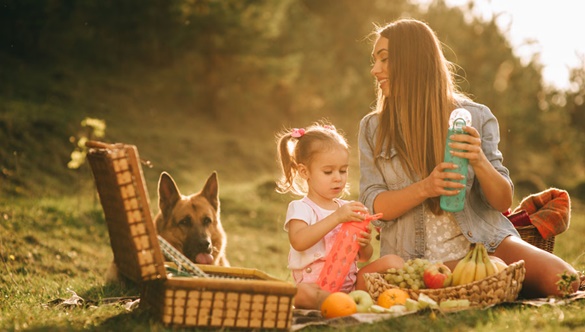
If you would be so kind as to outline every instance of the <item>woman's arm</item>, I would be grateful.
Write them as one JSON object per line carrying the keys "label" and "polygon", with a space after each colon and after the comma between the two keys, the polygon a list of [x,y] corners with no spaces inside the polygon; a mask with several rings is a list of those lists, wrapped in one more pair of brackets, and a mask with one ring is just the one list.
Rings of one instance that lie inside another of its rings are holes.
{"label": "woman's arm", "polygon": [[[497,149],[497,143],[498,137],[492,133],[495,128],[488,128],[493,125],[492,121],[495,121],[495,117],[487,121],[482,132],[488,134],[481,138],[479,133],[474,127],[464,127],[464,130],[470,135],[455,135],[453,138],[460,143],[454,143],[453,148],[465,150],[465,152],[454,152],[454,155],[468,159],[483,192],[485,198],[492,207],[497,210],[503,212],[509,209],[512,203],[513,197],[513,189],[508,179],[495,168],[494,163],[501,165],[501,154],[490,150]],[[484,149],[488,149],[487,154],[493,156],[493,160],[489,160]]]}

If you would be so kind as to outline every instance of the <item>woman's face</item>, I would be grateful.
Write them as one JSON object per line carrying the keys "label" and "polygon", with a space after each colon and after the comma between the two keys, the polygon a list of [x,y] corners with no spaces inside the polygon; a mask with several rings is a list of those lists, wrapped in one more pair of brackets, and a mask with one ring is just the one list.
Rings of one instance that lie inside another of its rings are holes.
{"label": "woman's face", "polygon": [[372,60],[373,62],[372,66],[371,73],[376,79],[378,83],[379,88],[382,90],[382,94],[387,97],[390,91],[389,85],[388,62],[388,39],[380,36],[376,42],[373,49],[372,56]]}

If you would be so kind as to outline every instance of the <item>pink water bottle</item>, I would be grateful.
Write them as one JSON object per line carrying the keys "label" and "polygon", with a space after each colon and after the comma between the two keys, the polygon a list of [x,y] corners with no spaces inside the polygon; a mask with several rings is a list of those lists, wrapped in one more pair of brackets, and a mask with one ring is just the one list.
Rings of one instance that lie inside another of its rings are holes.
{"label": "pink water bottle", "polygon": [[357,240],[361,232],[366,231],[367,227],[372,220],[376,220],[382,217],[382,212],[375,215],[366,215],[364,221],[355,221],[343,223],[329,254],[326,258],[324,266],[317,281],[318,285],[324,290],[331,292],[336,292],[340,290],[343,284],[359,250],[359,244]]}

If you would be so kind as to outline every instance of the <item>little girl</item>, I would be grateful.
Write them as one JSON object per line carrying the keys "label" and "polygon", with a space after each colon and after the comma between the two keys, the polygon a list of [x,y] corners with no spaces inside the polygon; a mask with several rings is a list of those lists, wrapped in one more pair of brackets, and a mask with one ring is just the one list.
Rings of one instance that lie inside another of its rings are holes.
{"label": "little girl", "polygon": [[[343,200],[338,197],[347,192],[347,182],[349,163],[349,147],[344,137],[331,125],[317,123],[305,129],[294,129],[280,134],[278,141],[278,154],[282,170],[282,177],[278,183],[278,192],[283,193],[289,192],[304,197],[289,204],[284,228],[288,233],[291,247],[289,252],[288,265],[298,289],[294,302],[296,308],[319,309],[322,302],[329,293],[321,289],[316,283],[325,261],[342,223],[352,221],[363,221],[368,212],[365,206],[360,202]],[[387,255],[357,270],[357,261],[351,262],[350,272],[346,278],[341,290],[347,293],[355,289],[366,290],[363,273],[382,272],[391,267],[401,267],[404,262],[399,256]],[[356,260],[366,262],[371,258],[373,251],[370,230],[361,233],[361,237],[357,239],[360,246]]]}

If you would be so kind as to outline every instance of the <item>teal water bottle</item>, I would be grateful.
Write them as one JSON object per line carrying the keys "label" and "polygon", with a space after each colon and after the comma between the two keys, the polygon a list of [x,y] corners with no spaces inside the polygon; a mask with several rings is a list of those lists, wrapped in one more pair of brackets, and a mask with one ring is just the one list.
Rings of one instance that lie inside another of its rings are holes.
{"label": "teal water bottle", "polygon": [[[456,164],[459,168],[445,170],[445,172],[450,172],[459,173],[465,177],[461,180],[455,180],[449,179],[449,181],[462,183],[465,186],[466,184],[468,169],[468,158],[462,158],[451,155],[451,148],[448,146],[451,141],[450,136],[456,134],[466,134],[462,127],[471,125],[471,114],[465,109],[459,108],[452,111],[449,121],[449,127],[443,161]],[[458,195],[448,196],[441,195],[440,200],[440,206],[444,211],[453,212],[457,212],[463,210],[465,199],[466,187],[459,190]]]}

